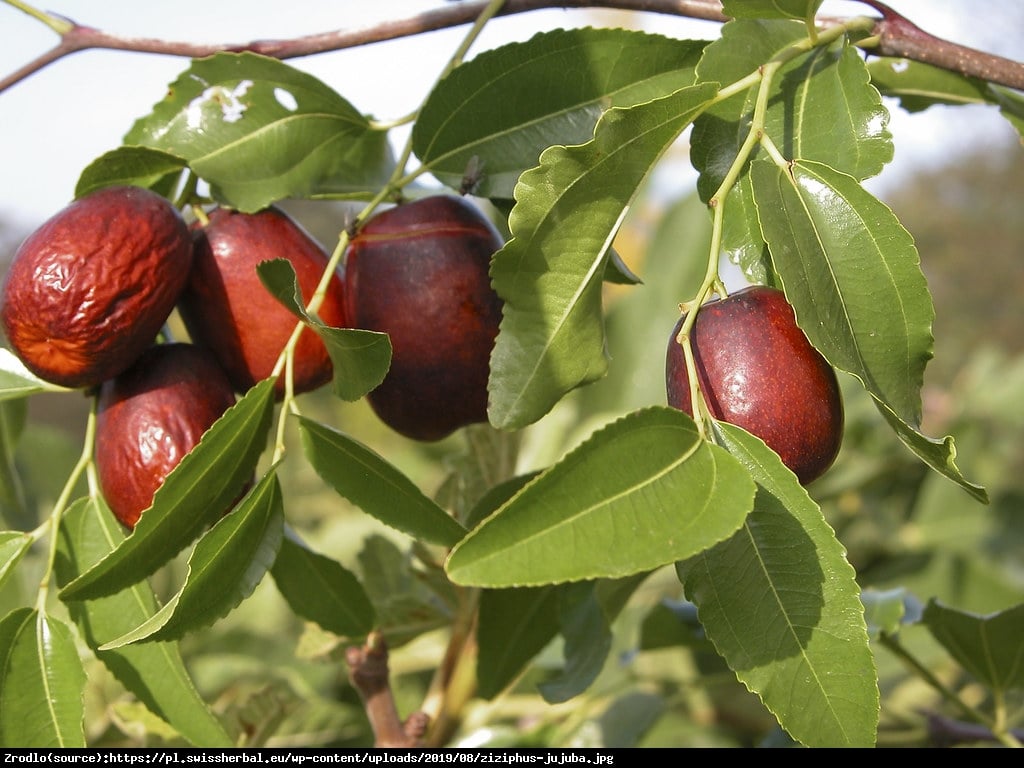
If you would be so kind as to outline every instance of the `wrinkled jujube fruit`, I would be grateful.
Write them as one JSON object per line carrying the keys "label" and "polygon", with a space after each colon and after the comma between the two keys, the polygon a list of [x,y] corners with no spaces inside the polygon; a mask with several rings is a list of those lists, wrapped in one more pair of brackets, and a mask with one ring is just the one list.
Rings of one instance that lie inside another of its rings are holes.
{"label": "wrinkled jujube fruit", "polygon": [[345,269],[346,304],[353,327],[389,333],[393,351],[391,367],[382,384],[366,397],[379,418],[397,432],[416,440],[435,441],[468,424],[487,421],[487,386],[490,356],[501,320],[501,302],[489,283],[490,258],[504,243],[495,226],[468,199],[447,195],[435,195],[395,206],[372,217],[350,242]]}
{"label": "wrinkled jujube fruit", "polygon": [[0,290],[0,320],[10,345],[29,370],[46,381],[70,388],[89,388],[124,371],[153,343],[182,291],[192,258],[191,238],[181,214],[164,198],[142,187],[116,186],[95,191],[66,206],[31,234],[17,250]]}
{"label": "wrinkled jujube fruit", "polygon": [[95,463],[103,495],[117,519],[129,529],[133,529],[140,516],[152,503],[155,492],[187,453],[193,449],[204,433],[235,401],[234,391],[224,372],[210,353],[192,344],[173,343],[151,346],[128,370],[102,384],[98,396],[95,453]]}
{"label": "wrinkled jujube fruit", "polygon": [[[310,300],[329,260],[328,254],[296,221],[275,206],[250,214],[218,207],[209,213],[207,225],[194,227],[195,248],[192,269],[179,305],[180,314],[193,342],[213,350],[237,391],[243,392],[270,375],[299,319],[275,299],[261,282],[256,267],[261,261],[285,257],[294,268],[304,303]],[[294,355],[294,392],[298,394],[316,389],[331,380],[334,367],[321,337],[307,328],[299,338]],[[328,326],[339,327],[346,325],[341,276],[334,274],[317,315]],[[274,384],[278,399],[283,395],[285,383],[283,374]]]}
{"label": "wrinkled jujube fruit", "polygon": [[[808,341],[782,291],[767,286],[752,286],[700,306],[690,335],[700,389],[711,414],[718,420],[734,424],[761,438],[805,484],[819,477],[833,462],[841,446],[844,418],[842,401],[835,370]],[[669,340],[666,362],[667,403],[692,415],[688,375],[683,351],[676,339],[685,317],[678,320]]]}

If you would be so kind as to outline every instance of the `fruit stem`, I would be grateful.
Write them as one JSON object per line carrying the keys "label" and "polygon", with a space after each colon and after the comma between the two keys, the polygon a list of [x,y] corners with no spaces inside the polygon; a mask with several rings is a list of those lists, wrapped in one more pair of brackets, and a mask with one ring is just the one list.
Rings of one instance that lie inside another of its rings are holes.
{"label": "fruit stem", "polygon": [[[72,494],[80,478],[91,466],[96,427],[96,419],[97,401],[94,397],[87,419],[82,452],[68,477],[49,517],[50,535],[48,558],[45,570],[41,580],[37,600],[37,607],[41,613],[45,611],[50,583],[56,561],[59,538],[60,520],[67,507]],[[96,493],[90,477],[90,494]]]}
{"label": "fruit stem", "polygon": [[39,10],[20,0],[4,0],[5,3],[14,7],[39,21],[44,24],[57,34],[62,36],[70,32],[75,28],[75,24],[67,19],[45,12]]}
{"label": "fruit stem", "polygon": [[[407,167],[413,153],[411,133],[400,154],[391,177],[357,215],[350,227],[343,230],[312,297],[305,307],[307,313],[315,317],[326,296],[330,282],[343,259],[350,240],[349,232],[355,232],[374,213],[381,203],[392,198],[413,180],[428,172],[428,167],[422,166],[409,173]],[[273,369],[272,376],[277,377],[286,369],[286,389],[282,402],[273,459],[277,461],[283,456],[285,423],[288,413],[295,412],[294,395],[292,388],[291,363],[298,340],[307,325],[301,320],[296,325]],[[505,0],[490,0],[444,68],[438,80],[444,77],[460,64],[467,51],[476,40],[487,22],[501,9]],[[418,111],[402,120],[410,121],[415,119]]]}

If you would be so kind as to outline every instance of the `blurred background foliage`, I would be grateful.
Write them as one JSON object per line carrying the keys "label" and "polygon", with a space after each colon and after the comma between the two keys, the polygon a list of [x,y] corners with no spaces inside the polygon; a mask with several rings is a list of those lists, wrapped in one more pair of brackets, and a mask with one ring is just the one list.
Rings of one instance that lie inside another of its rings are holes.
{"label": "blurred background foliage", "polygon": [[[909,178],[883,196],[916,240],[935,303],[935,353],[924,387],[925,434],[956,437],[963,474],[988,488],[992,504],[984,506],[921,464],[893,435],[855,381],[844,379],[847,424],[843,449],[832,471],[809,488],[846,547],[863,590],[903,590],[909,607],[934,599],[979,615],[1024,603],[1024,310],[1023,221],[1018,210],[1024,195],[1024,151],[982,148],[956,155],[947,165]],[[613,645],[602,673],[585,694],[564,704],[548,705],[536,685],[560,671],[563,660],[556,640],[510,690],[491,701],[473,700],[464,710],[455,741],[465,745],[571,746],[784,746],[790,744],[756,697],[746,692],[706,642],[671,568],[647,577],[615,622]],[[645,285],[607,287],[608,347],[612,360],[608,377],[569,396],[545,419],[514,437],[497,439],[476,428],[431,445],[415,444],[385,429],[364,403],[344,404],[323,391],[303,396],[303,413],[346,431],[387,457],[430,494],[470,499],[486,486],[487,467],[517,449],[520,472],[548,464],[605,422],[633,408],[664,401],[663,358],[680,297],[690,296],[703,271],[709,228],[707,213],[691,195],[675,200],[649,192],[638,204],[615,244],[619,254]],[[203,694],[247,744],[281,746],[357,746],[372,740],[358,697],[347,681],[342,654],[347,641],[300,622],[266,578],[252,598],[216,625],[182,640],[182,650]],[[408,540],[372,520],[323,487],[292,434],[291,454],[281,473],[290,523],[317,549],[357,572],[377,606],[390,642],[396,694],[403,716],[421,704],[444,648],[450,605],[443,578],[420,562]],[[81,448],[88,398],[76,393],[0,404],[0,427],[20,436],[16,455],[3,457],[1,493],[3,528],[29,530],[47,515]],[[948,718],[957,713],[882,647],[877,648],[882,700],[880,746],[922,746],[949,738]],[[96,661],[88,660],[87,719],[90,744],[130,745],[175,743],[175,734],[131,700]],[[973,703],[987,695],[920,627],[908,626],[900,638],[939,679]],[[348,222],[344,205],[304,202],[284,205],[328,248]],[[35,571],[22,565],[0,593],[0,614],[25,603],[38,587]],[[180,560],[153,579],[158,593],[171,594],[183,575]],[[0,223],[0,243],[7,258],[24,235]]]}

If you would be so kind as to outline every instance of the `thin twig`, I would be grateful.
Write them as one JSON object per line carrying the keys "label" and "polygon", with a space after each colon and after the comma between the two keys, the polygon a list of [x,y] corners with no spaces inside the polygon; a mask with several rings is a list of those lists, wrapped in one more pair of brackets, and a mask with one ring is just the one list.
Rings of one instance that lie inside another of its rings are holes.
{"label": "thin twig", "polygon": [[[474,22],[486,5],[486,0],[467,0],[445,5],[409,18],[378,23],[364,28],[344,29],[288,39],[258,40],[242,43],[201,44],[144,37],[121,36],[72,22],[56,47],[0,80],[0,93],[57,60],[76,52],[92,49],[119,50],[194,58],[201,58],[219,52],[249,51],[281,59],[297,58],[397,39]],[[879,2],[866,0],[866,4],[882,13],[873,30],[871,53],[906,58],[1016,89],[1024,89],[1024,64],[947,41],[929,34]],[[728,21],[718,0],[507,0],[499,15],[506,16],[553,8],[573,9],[606,8],[678,16],[715,22]],[[825,25],[837,20],[819,19]]]}

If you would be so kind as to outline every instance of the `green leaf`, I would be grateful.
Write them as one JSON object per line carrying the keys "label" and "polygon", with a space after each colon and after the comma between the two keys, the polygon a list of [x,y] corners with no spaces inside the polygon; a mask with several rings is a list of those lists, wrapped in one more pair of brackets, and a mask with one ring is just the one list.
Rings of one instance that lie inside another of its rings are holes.
{"label": "green leaf", "polygon": [[286,529],[272,572],[277,588],[295,613],[304,619],[314,622],[327,631],[346,637],[364,637],[374,626],[375,610],[357,577],[337,562],[311,550],[295,536],[291,529]]}
{"label": "green leaf", "polygon": [[[233,746],[233,741],[199,694],[186,668],[176,642],[167,642],[126,646],[113,650],[99,650],[100,646],[141,624],[157,612],[157,602],[148,583],[141,582],[115,595],[87,601],[70,601],[68,610],[86,644],[119,682],[152,712],[172,726],[184,738],[197,747]],[[56,572],[58,584],[66,584],[116,548],[124,538],[123,529],[102,501],[85,498],[74,503],[62,517]]]}
{"label": "green leaf", "polygon": [[985,103],[988,99],[988,84],[982,80],[966,76],[924,63],[895,58],[875,58],[866,65],[873,83],[883,95],[899,99],[900,106],[909,112],[918,112],[936,104],[957,105]]}
{"label": "green leaf", "polygon": [[[765,133],[788,158],[819,161],[860,179],[876,175],[893,156],[892,138],[887,128],[888,114],[857,50],[843,40],[827,48],[817,48],[787,63],[774,77],[765,118]],[[749,75],[781,51],[807,38],[805,26],[789,21],[732,21],[723,27],[721,37],[709,46],[698,68],[699,78],[731,84]],[[697,186],[702,200],[708,201],[718,190],[749,133],[756,91],[753,87],[714,106],[694,122],[691,157],[700,175]],[[722,248],[754,282],[769,284],[763,242],[749,177],[743,174],[726,196]]]}
{"label": "green leaf", "polygon": [[187,576],[181,589],[156,613],[140,625],[101,646],[101,650],[107,650],[142,641],[157,641],[179,639],[187,633],[210,625],[227,614],[250,596],[273,564],[281,543],[284,520],[283,501],[275,470],[271,469],[230,514],[226,515],[198,541],[189,559]]}
{"label": "green leaf", "polygon": [[525,667],[558,633],[560,627],[559,614],[561,584],[539,587],[525,587],[494,590],[486,589],[481,592],[478,617],[477,643],[478,647],[477,668],[478,694],[485,699],[493,699],[512,683]]}
{"label": "green leaf", "polygon": [[33,537],[29,534],[15,531],[1,531],[0,536],[0,588],[2,588],[6,580],[14,571],[15,567],[30,547],[34,541]]}
{"label": "green leaf", "polygon": [[874,745],[880,707],[877,678],[854,570],[846,559],[843,547],[815,504],[775,454],[761,440],[730,424],[715,422],[715,439],[750,471],[758,487],[752,513],[734,537],[676,566],[688,598],[697,605],[699,618],[713,644],[742,682],[759,696],[789,735],[807,746],[865,747]]}
{"label": "green leaf", "polygon": [[990,499],[985,488],[965,480],[955,461],[957,453],[953,437],[947,436],[940,440],[930,438],[922,434],[894,413],[890,407],[874,398],[874,403],[901,441],[916,455],[930,467],[940,474],[954,482],[976,499],[987,504]]}
{"label": "green leaf", "polygon": [[753,484],[741,466],[723,451],[700,437],[691,419],[680,411],[665,407],[652,407],[629,415],[602,429],[531,482],[466,537],[452,552],[445,567],[451,579],[460,584],[495,587],[532,586],[605,577],[619,577],[650,570],[702,551],[732,534],[748,513],[753,497]]}
{"label": "green leaf", "polygon": [[508,219],[513,237],[492,259],[492,283],[504,302],[503,319],[491,360],[489,420],[499,428],[521,427],[540,419],[567,391],[603,376],[607,367],[602,312],[602,280],[609,246],[639,186],[657,160],[714,95],[713,85],[684,89],[668,97],[632,108],[610,110],[600,119],[592,142],[577,147],[551,147],[542,154],[540,167],[524,173],[516,189],[516,204]]}
{"label": "green leaf", "polygon": [[1024,604],[985,617],[947,607],[932,598],[924,610],[923,623],[939,643],[973,676],[995,691],[1004,692],[1008,690],[1024,688],[1024,643],[1020,642],[1024,634]]}
{"label": "green leaf", "polygon": [[181,174],[188,165],[184,159],[169,153],[147,147],[133,146],[123,146],[102,155],[87,166],[80,174],[75,190],[76,199],[102,188],[114,185],[129,185],[151,189],[171,199]]}
{"label": "green leaf", "polygon": [[528,41],[509,44],[484,52],[457,68],[435,86],[422,107],[412,133],[414,154],[443,182],[458,190],[471,166],[482,167],[483,176],[473,193],[492,198],[511,198],[521,172],[536,166],[541,153],[547,146],[581,144],[591,140],[597,119],[609,108],[637,105],[693,84],[695,66],[705,41],[682,41],[632,30],[590,29],[560,29],[536,35]]}
{"label": "green leaf", "polygon": [[372,534],[366,538],[358,557],[367,593],[376,612],[378,630],[387,640],[389,647],[395,648],[428,632],[443,628],[451,628],[456,613],[452,601],[444,601],[435,589],[436,581],[432,584],[430,575],[416,568],[410,550],[401,550],[391,539],[379,534]]}
{"label": "green leaf", "polygon": [[909,424],[919,425],[921,415],[920,391],[925,367],[933,352],[931,329],[934,311],[913,239],[887,207],[862,188],[853,178],[821,164],[799,161],[784,170],[767,161],[757,161],[752,168],[755,198],[764,238],[769,245],[773,262],[800,325],[811,342],[833,365],[860,378],[867,390]]}
{"label": "green leaf", "polygon": [[250,213],[286,197],[305,197],[317,194],[346,194],[358,196],[382,187],[395,164],[385,132],[372,129],[368,121],[351,104],[319,80],[276,59],[246,52],[223,53],[197,60],[170,85],[168,96],[154,107],[153,112],[137,121],[125,138],[125,144],[148,146],[187,160],[191,169],[210,184],[212,195],[221,202]]}
{"label": "green leaf", "polygon": [[405,475],[369,448],[348,436],[323,424],[300,417],[300,427],[305,454],[320,477],[342,496],[382,522],[416,539],[450,547],[463,537],[465,529],[427,496]]}
{"label": "green leaf", "polygon": [[114,550],[64,587],[60,594],[63,600],[98,597],[116,592],[149,576],[176,555],[233,504],[252,477],[265,445],[274,409],[273,381],[269,378],[254,386],[204,434],[199,444],[175,467],[155,494],[152,506],[142,514],[132,533]]}
{"label": "green leaf", "polygon": [[723,14],[733,18],[784,18],[800,20],[812,20],[823,0],[723,0]]}
{"label": "green leaf", "polygon": [[594,582],[559,585],[559,614],[561,633],[565,639],[564,652],[566,666],[558,675],[541,683],[538,687],[544,699],[549,703],[559,703],[567,701],[585,691],[601,671],[611,648],[612,638],[609,623],[596,597]]}
{"label": "green leaf", "polygon": [[84,707],[82,698],[86,677],[72,634],[64,623],[34,609],[19,608],[0,620],[0,702],[0,743],[8,748],[39,748],[43,747],[82,748],[86,746],[83,728]]}
{"label": "green leaf", "polygon": [[281,258],[262,262],[256,267],[261,281],[278,301],[321,337],[332,360],[334,394],[345,401],[357,401],[381,383],[390,367],[392,350],[388,334],[356,329],[333,328],[306,312],[294,268],[289,260]]}
{"label": "green leaf", "polygon": [[[13,520],[34,520],[35,510],[30,510],[25,481],[15,458],[18,442],[23,432],[27,421],[28,405],[26,398],[6,400],[0,399],[0,520],[15,527]],[[3,557],[0,555],[0,584],[2,584],[4,572]]]}
{"label": "green leaf", "polygon": [[47,391],[56,392],[66,392],[71,391],[44,381],[30,372],[16,355],[8,349],[0,347],[0,400],[19,399],[31,395]]}

